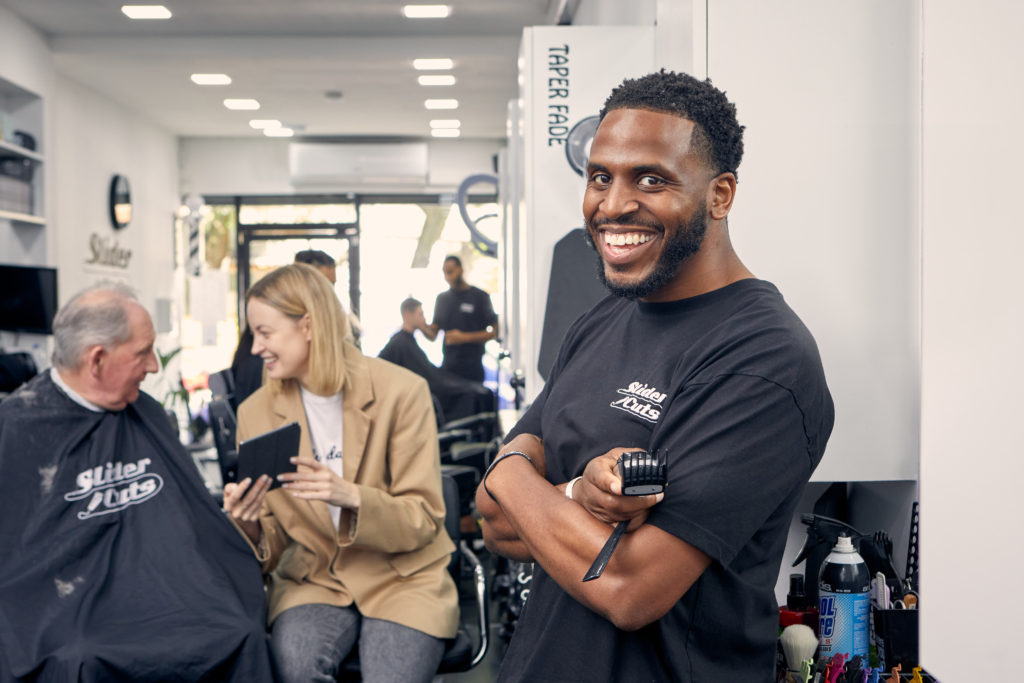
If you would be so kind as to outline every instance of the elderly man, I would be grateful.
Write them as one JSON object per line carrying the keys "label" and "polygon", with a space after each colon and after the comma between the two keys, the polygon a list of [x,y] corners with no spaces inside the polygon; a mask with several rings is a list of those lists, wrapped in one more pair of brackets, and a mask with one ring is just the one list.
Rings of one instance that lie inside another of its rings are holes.
{"label": "elderly man", "polygon": [[0,404],[0,561],[0,680],[210,680],[271,681],[272,673],[264,627],[264,598],[259,567],[247,546],[205,490],[194,465],[178,441],[161,406],[138,388],[147,374],[159,370],[153,349],[155,334],[149,315],[126,287],[103,284],[80,293],[59,311],[54,321],[54,368],[37,376]]}

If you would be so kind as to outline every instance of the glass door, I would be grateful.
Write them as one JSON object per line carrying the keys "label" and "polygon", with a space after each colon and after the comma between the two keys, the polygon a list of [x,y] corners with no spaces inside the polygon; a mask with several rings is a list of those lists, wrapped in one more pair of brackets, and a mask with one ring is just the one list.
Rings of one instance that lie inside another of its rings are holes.
{"label": "glass door", "polygon": [[239,320],[244,320],[244,294],[249,286],[277,267],[293,263],[298,252],[308,250],[322,251],[335,261],[335,290],[347,313],[359,314],[359,213],[357,205],[351,201],[328,197],[297,198],[291,197],[286,200],[241,198],[237,200],[238,231],[237,264]]}

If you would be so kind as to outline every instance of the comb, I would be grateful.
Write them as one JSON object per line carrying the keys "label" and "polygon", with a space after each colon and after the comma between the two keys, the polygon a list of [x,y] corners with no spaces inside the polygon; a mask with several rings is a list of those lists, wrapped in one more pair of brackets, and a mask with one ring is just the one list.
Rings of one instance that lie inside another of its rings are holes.
{"label": "comb", "polygon": [[[622,483],[622,494],[632,496],[651,495],[663,492],[667,482],[667,455],[663,452],[657,452],[653,455],[642,450],[623,453],[616,462]],[[585,582],[600,578],[629,523],[628,519],[618,523],[588,571],[581,581]]]}

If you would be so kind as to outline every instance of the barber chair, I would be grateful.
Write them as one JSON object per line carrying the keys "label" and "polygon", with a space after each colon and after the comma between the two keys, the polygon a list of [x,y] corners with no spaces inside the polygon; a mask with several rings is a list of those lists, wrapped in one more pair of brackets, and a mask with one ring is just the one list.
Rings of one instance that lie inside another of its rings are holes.
{"label": "barber chair", "polygon": [[[446,508],[445,527],[456,546],[449,564],[449,570],[459,590],[460,602],[460,625],[454,639],[448,641],[437,674],[459,673],[470,670],[483,660],[489,647],[489,627],[488,589],[485,571],[479,559],[462,537],[460,530],[460,511],[464,503],[460,499],[460,487],[456,479],[458,475],[442,469],[443,496]],[[343,683],[354,683],[361,680],[357,644],[342,663],[337,680]]]}
{"label": "barber chair", "polygon": [[232,370],[229,368],[217,372],[210,375],[208,379],[208,385],[214,399],[220,398],[227,399],[231,405],[235,394],[235,383]]}
{"label": "barber chair", "polygon": [[216,452],[222,480],[222,484],[237,481],[237,470],[238,458],[236,444],[236,418],[233,410],[227,398],[221,397],[214,397],[209,404],[209,414]]}
{"label": "barber chair", "polygon": [[36,364],[31,354],[24,352],[15,352],[11,353],[0,353],[0,396],[13,392],[20,386],[34,377],[38,371]]}

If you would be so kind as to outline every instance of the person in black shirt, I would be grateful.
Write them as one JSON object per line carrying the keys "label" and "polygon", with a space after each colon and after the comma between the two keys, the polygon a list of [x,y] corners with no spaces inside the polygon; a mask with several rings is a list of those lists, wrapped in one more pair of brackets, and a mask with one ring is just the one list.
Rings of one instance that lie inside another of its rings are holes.
{"label": "person in black shirt", "polygon": [[435,366],[417,344],[414,333],[427,327],[420,300],[409,297],[400,304],[403,323],[402,328],[394,334],[378,355],[381,358],[401,366],[425,378],[432,394],[438,399],[442,414],[439,418],[440,423],[494,410],[494,394],[479,383],[470,381]]}
{"label": "person in black shirt", "polygon": [[[530,594],[501,667],[498,681],[565,682],[635,681],[758,682],[773,680],[778,617],[774,590],[794,509],[831,433],[835,413],[814,339],[772,284],[755,278],[733,250],[726,221],[736,192],[736,171],[742,155],[742,132],[732,104],[710,82],[664,71],[622,83],[607,99],[591,149],[583,207],[588,237],[598,255],[598,274],[611,293],[569,328],[543,390],[509,436],[476,494],[487,547],[519,561],[536,562]],[[615,463],[622,452],[639,448],[668,455],[668,483],[663,494],[623,497]],[[600,579],[581,581],[617,522],[631,523]]]}
{"label": "person in black shirt", "polygon": [[464,280],[461,260],[457,256],[448,255],[443,264],[444,276],[451,289],[438,295],[435,304],[433,323],[421,329],[426,338],[433,341],[440,330],[445,332],[444,339],[442,368],[474,382],[482,383],[484,379],[482,360],[485,343],[497,336],[497,319],[489,295],[481,289],[470,285]]}

